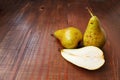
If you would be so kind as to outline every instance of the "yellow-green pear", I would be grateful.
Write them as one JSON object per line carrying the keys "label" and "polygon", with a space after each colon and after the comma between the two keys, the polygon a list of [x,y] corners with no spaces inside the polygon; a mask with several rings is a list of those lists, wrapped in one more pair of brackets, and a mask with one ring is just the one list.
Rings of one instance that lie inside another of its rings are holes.
{"label": "yellow-green pear", "polygon": [[86,30],[84,34],[83,41],[83,45],[86,46],[96,46],[101,48],[101,46],[102,48],[104,44],[106,39],[105,38],[105,34],[100,24],[100,22],[97,16],[94,16],[90,10],[88,8],[88,10],[92,17],[90,19]]}
{"label": "yellow-green pear", "polygon": [[63,47],[64,46],[66,48],[76,48],[77,47],[79,42],[82,41],[82,34],[80,30],[74,27],[69,27],[67,28],[63,28],[65,29],[58,30],[54,32],[54,36],[59,40],[60,40],[60,41]]}

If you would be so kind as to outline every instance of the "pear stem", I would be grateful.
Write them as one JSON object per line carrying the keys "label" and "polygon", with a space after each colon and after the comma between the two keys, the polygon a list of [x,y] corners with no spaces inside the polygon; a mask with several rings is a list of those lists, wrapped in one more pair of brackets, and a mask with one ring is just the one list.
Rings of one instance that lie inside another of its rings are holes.
{"label": "pear stem", "polygon": [[93,16],[94,16],[92,12],[92,10],[90,10],[87,6],[86,8],[92,17]]}

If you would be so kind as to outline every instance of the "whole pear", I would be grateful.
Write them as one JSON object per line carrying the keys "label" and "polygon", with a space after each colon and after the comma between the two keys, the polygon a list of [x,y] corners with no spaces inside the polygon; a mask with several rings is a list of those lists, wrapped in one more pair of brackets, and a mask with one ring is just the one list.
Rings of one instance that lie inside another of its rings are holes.
{"label": "whole pear", "polygon": [[106,41],[105,37],[105,33],[102,28],[100,24],[100,22],[97,16],[94,16],[89,9],[88,9],[92,17],[90,19],[86,30],[84,34],[83,41],[83,45],[86,46],[96,46],[101,48],[101,46],[102,48],[105,43],[105,39]]}
{"label": "whole pear", "polygon": [[58,30],[54,32],[54,36],[59,40],[60,40],[60,41],[63,47],[64,46],[66,48],[76,48],[78,46],[78,42],[82,41],[82,34],[80,30],[74,27],[69,27],[67,28],[63,28],[65,29]]}

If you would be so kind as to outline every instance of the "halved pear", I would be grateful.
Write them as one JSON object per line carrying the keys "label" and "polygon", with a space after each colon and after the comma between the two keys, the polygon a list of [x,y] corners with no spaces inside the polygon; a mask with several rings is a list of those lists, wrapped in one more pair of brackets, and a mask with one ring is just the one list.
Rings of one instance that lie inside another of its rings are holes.
{"label": "halved pear", "polygon": [[95,70],[100,68],[105,62],[104,55],[103,56],[103,51],[97,47],[93,46],[89,46],[85,47],[77,49],[65,49],[61,50],[61,54],[63,57],[64,58],[68,61],[72,63],[77,66],[90,70]]}

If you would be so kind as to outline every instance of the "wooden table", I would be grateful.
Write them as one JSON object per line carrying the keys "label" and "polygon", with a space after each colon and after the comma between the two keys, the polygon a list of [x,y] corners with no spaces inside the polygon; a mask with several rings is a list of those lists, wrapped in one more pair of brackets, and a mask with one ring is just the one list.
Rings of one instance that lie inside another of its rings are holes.
{"label": "wooden table", "polygon": [[[11,0],[7,1],[7,0],[2,0],[0,3],[0,16],[0,80],[120,80],[120,1],[118,0],[64,0],[25,0],[27,1],[21,0]],[[89,71],[78,67],[70,63],[63,59],[61,55],[59,50],[63,48],[59,42],[59,41],[54,38],[54,37],[50,35],[55,31],[59,29],[65,28],[71,26],[77,27],[79,29],[84,33],[85,30],[90,17],[90,15],[86,9],[84,8],[88,7],[92,8],[94,14],[99,17],[100,20],[103,28],[104,28],[107,36],[107,40],[106,43],[103,48],[104,53],[106,62],[103,67],[97,70],[93,71]],[[6,1],[6,2],[3,3],[2,1]]]}

